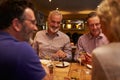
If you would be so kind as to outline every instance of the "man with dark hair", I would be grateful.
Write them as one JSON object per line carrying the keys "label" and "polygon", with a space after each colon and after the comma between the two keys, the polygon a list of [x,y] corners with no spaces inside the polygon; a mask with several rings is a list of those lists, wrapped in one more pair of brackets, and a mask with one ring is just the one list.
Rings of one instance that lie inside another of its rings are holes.
{"label": "man with dark hair", "polygon": [[[82,58],[83,63],[87,64],[91,64],[92,60],[91,58],[91,54],[93,50],[94,49],[99,46],[106,44],[108,44],[108,41],[104,34],[102,33],[100,20],[97,14],[95,13],[97,12],[90,12],[92,13],[88,14],[87,21],[87,25],[89,29],[89,32],[79,37],[77,44],[77,46],[75,58],[77,61],[77,59],[80,55],[81,60]],[[84,54],[81,53],[86,53]]]}
{"label": "man with dark hair", "polygon": [[[46,74],[46,73],[41,64],[37,55],[30,45],[27,42],[28,42],[31,34],[33,34],[34,31],[37,30],[36,23],[36,21],[32,5],[28,0],[3,0],[0,5],[0,80],[40,80],[44,78]],[[26,42],[24,41],[28,41]]]}

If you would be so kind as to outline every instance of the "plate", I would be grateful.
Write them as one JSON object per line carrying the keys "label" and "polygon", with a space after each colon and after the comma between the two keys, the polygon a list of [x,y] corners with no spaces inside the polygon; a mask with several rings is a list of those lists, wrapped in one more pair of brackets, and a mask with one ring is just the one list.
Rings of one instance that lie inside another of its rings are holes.
{"label": "plate", "polygon": [[67,67],[71,64],[67,62],[63,62],[64,63],[64,67],[62,63],[62,62],[60,62],[56,64],[56,67],[62,68]]}
{"label": "plate", "polygon": [[88,64],[86,66],[90,69],[92,69],[92,66]]}
{"label": "plate", "polygon": [[50,60],[40,59],[40,62],[44,65],[46,65],[50,63],[51,61]]}

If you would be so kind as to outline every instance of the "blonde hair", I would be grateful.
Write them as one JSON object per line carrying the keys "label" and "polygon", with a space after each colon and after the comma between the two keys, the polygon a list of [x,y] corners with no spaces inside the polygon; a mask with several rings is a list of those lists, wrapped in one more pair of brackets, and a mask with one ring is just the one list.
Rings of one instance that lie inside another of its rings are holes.
{"label": "blonde hair", "polygon": [[109,31],[110,29],[109,33],[110,31],[110,36],[114,38],[114,41],[112,42],[119,42],[120,40],[120,0],[106,0],[102,1],[102,2],[97,10],[97,13],[101,20],[105,25],[104,27],[106,27]]}

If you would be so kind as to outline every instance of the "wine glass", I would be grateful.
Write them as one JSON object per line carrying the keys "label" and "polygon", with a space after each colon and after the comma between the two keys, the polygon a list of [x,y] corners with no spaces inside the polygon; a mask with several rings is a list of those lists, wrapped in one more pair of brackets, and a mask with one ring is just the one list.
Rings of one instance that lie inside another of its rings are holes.
{"label": "wine glass", "polygon": [[80,56],[78,56],[77,59],[81,67],[82,60]]}
{"label": "wine glass", "polygon": [[82,65],[82,61],[85,60],[84,54],[86,53],[83,51],[81,53],[80,51],[77,57],[77,59],[80,64],[80,67]]}

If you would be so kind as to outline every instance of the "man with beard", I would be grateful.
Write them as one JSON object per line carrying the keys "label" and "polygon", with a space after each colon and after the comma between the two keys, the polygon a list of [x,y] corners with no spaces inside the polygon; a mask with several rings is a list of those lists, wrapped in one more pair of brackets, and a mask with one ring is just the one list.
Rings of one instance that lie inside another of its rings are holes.
{"label": "man with beard", "polygon": [[[40,62],[39,58],[33,48],[28,44],[30,36],[34,33],[33,32],[37,30],[36,24],[36,20],[34,12],[34,7],[31,2],[28,1],[30,0],[0,0],[3,2],[0,2],[0,80],[48,80],[49,76],[45,75],[48,73],[46,67],[45,70],[44,70]],[[45,71],[46,69],[46,73]]]}
{"label": "man with beard", "polygon": [[36,35],[34,39],[33,46],[34,49],[37,50],[38,54],[41,59],[49,59],[47,58],[51,59],[50,58],[55,60],[59,60],[57,59],[61,58],[65,60],[71,60],[71,49],[70,40],[68,36],[64,33],[60,31],[59,30],[61,25],[62,17],[62,13],[61,15],[60,11],[56,10],[54,10],[50,12],[48,16],[48,25],[47,23],[48,28],[47,30],[43,30],[36,33]]}
{"label": "man with beard", "polygon": [[95,48],[105,44],[108,44],[109,41],[107,40],[106,36],[102,33],[100,20],[97,14],[95,13],[97,12],[92,12],[88,14],[87,21],[87,25],[89,29],[89,32],[79,37],[81,38],[78,39],[77,46],[77,47],[75,55],[75,60],[76,60],[80,57],[82,60],[83,65],[84,63],[87,64],[91,64],[92,60],[91,55],[92,52]]}

